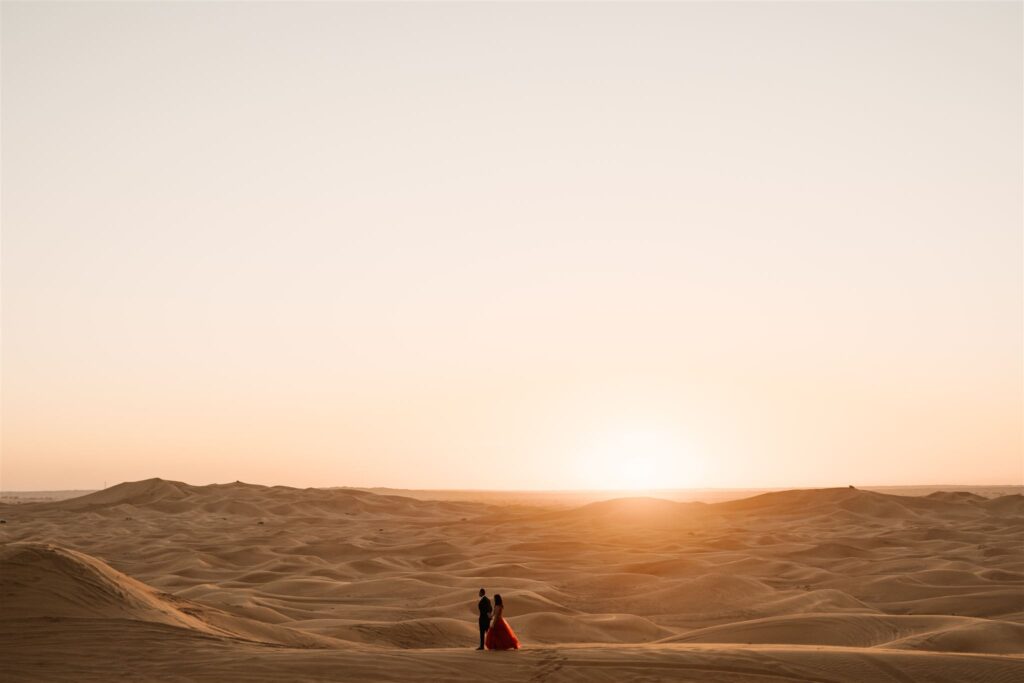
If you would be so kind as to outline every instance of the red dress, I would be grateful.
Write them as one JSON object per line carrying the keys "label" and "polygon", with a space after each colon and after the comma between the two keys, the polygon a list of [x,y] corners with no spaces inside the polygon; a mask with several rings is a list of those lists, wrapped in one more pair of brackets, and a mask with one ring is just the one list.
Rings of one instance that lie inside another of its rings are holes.
{"label": "red dress", "polygon": [[503,617],[503,608],[498,606],[491,626],[486,633],[485,638],[485,645],[488,650],[500,650],[519,649],[520,643],[518,639],[508,623]]}

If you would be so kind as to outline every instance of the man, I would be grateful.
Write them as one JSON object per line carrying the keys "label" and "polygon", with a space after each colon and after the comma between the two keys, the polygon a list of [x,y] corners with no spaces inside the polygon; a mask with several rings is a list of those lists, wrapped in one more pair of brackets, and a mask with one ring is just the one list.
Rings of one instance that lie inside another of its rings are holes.
{"label": "man", "polygon": [[492,612],[492,606],[484,588],[480,588],[479,593],[480,599],[478,603],[479,617],[478,621],[480,636],[480,643],[477,650],[483,650],[485,635],[490,625],[490,621]]}

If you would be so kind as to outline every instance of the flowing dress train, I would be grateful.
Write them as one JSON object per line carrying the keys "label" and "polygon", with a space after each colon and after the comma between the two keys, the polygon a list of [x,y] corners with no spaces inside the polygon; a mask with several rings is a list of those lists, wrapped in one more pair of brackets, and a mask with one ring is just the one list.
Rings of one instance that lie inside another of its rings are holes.
{"label": "flowing dress train", "polygon": [[485,645],[488,650],[500,650],[519,649],[520,643],[512,629],[502,615],[503,609],[499,607],[494,617],[492,624],[485,637]]}

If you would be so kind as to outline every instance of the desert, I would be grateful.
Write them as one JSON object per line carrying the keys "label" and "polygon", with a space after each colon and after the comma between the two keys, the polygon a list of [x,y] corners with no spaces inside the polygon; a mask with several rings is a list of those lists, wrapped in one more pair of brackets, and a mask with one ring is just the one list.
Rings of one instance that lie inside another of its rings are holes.
{"label": "desert", "polygon": [[[354,489],[301,489],[240,483],[199,486],[153,478],[61,500],[4,504],[0,509],[0,640],[6,681],[204,680],[815,681],[1012,681],[1024,676],[1024,502],[1018,487],[898,495],[850,487],[777,491],[712,503],[644,497],[537,505],[486,502],[486,492],[455,501],[380,494]],[[508,620],[524,644],[518,652],[476,652],[475,600],[478,587],[505,595]]]}
{"label": "desert", "polygon": [[468,1],[1,2],[0,13],[0,683],[470,682],[505,683],[1019,683],[1024,673],[1024,2]]}

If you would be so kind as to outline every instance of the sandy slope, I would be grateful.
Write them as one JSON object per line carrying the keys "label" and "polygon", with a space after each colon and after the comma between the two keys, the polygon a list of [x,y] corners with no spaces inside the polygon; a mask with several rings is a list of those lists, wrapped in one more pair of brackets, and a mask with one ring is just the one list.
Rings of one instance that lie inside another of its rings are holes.
{"label": "sandy slope", "polygon": [[[66,501],[0,507],[0,647],[10,680],[108,680],[112,678],[202,680],[623,680],[991,681],[1024,679],[1024,497],[945,492],[910,497],[847,488],[777,492],[721,503],[628,499],[549,507],[424,500],[345,489],[297,489],[236,484],[199,487],[157,479],[128,483]],[[475,590],[481,585],[506,597],[508,618],[527,647],[518,653],[473,653]]]}

